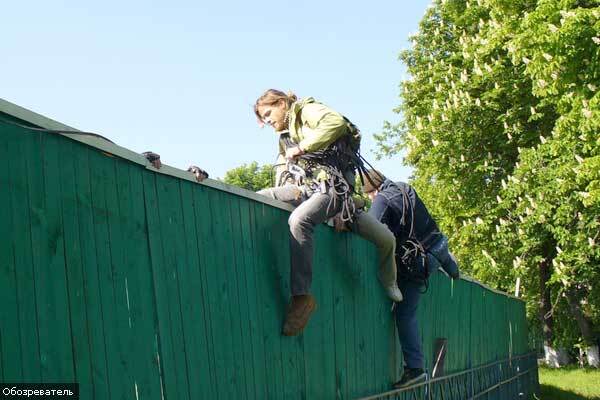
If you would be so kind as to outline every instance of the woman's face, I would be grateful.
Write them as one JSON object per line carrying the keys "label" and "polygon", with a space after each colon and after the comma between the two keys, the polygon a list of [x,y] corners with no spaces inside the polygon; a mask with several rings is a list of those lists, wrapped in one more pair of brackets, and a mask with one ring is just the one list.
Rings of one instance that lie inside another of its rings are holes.
{"label": "woman's face", "polygon": [[285,101],[282,100],[273,105],[259,105],[257,108],[258,113],[265,124],[272,126],[275,131],[279,131],[283,130],[287,128],[287,123],[285,120],[286,110],[287,112]]}

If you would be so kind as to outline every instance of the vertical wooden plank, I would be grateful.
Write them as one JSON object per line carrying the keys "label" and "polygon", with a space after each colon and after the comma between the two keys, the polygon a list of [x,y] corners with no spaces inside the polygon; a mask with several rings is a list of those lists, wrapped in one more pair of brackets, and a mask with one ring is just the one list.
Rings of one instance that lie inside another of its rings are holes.
{"label": "vertical wooden plank", "polygon": [[[382,287],[376,279],[376,270],[366,267],[366,305],[367,310],[365,321],[367,338],[366,345],[366,353],[369,365],[371,366],[367,372],[368,384],[365,388],[368,392],[372,393],[377,391],[378,373],[377,367],[378,363],[376,349],[376,333],[384,333],[379,330],[378,311],[380,305],[380,301],[391,305],[390,300],[378,298],[382,292]],[[362,258],[364,266],[372,265],[374,260],[377,264],[379,260],[378,254],[371,254],[375,247],[372,243],[367,243],[367,248]]]}
{"label": "vertical wooden plank", "polygon": [[[290,277],[289,225],[286,223],[289,217],[288,213],[273,207],[269,207],[270,219],[273,224],[270,231],[269,250],[269,257],[275,257],[269,264],[271,277],[276,295],[275,300],[279,310],[275,316],[278,321],[277,326],[273,331],[274,361],[278,369],[275,379],[277,394],[280,398],[285,398],[286,394],[289,394],[286,382],[287,376],[291,373],[286,362],[286,356],[295,341],[300,340],[300,336],[294,337],[283,336],[282,331],[288,304],[291,298]],[[306,332],[314,323],[312,316],[311,320],[303,332]]]}
{"label": "vertical wooden plank", "polygon": [[[357,346],[356,351],[359,388],[359,395],[364,396],[369,394],[367,390],[371,365],[368,361],[367,347],[366,343],[368,339],[367,334],[368,328],[361,322],[364,314],[369,312],[366,306],[368,299],[366,290],[367,282],[367,270],[362,268],[359,272],[359,286],[356,293],[357,308],[356,309],[357,312],[354,316],[357,322],[356,326],[357,336]],[[360,257],[360,254],[364,254],[365,250],[366,242],[357,239],[356,251],[357,257]]]}
{"label": "vertical wooden plank", "polygon": [[3,356],[2,351],[2,331],[0,328],[0,378],[3,382],[7,382],[4,378]]}
{"label": "vertical wooden plank", "polygon": [[460,320],[460,326],[463,333],[462,348],[462,354],[455,368],[468,369],[470,362],[470,354],[471,350],[470,345],[473,332],[468,328],[470,327],[469,323],[472,313],[473,297],[472,299],[473,294],[471,285],[467,282],[463,280],[456,280],[454,283],[454,287],[458,289],[462,295],[463,299],[462,307],[454,310],[453,316],[459,320]]}
{"label": "vertical wooden plank", "polygon": [[478,343],[480,332],[478,328],[480,325],[480,316],[481,300],[480,293],[474,285],[469,285],[471,293],[472,304],[469,321],[469,330],[472,332],[469,347],[469,363],[468,368],[478,365],[478,355],[480,351],[478,347]]}
{"label": "vertical wooden plank", "polygon": [[79,145],[74,142],[65,140],[60,149],[60,178],[63,199],[61,212],[64,230],[65,246],[65,260],[69,299],[69,311],[71,319],[71,339],[73,343],[73,351],[75,380],[80,386],[80,397],[85,398],[93,398],[92,371],[90,343],[90,334],[88,329],[85,285],[82,267],[82,253],[81,244],[87,238],[80,238],[79,231],[78,208],[79,208],[77,190],[75,178],[75,172],[79,167],[75,153],[85,150]]}
{"label": "vertical wooden plank", "polygon": [[143,205],[144,200],[140,168],[116,158],[109,166],[108,175],[112,184],[107,187],[106,199],[107,203],[111,256],[112,284],[112,299],[115,311],[110,320],[111,329],[116,335],[113,341],[120,366],[120,386],[119,398],[160,398],[160,377],[156,360],[154,341],[156,332],[154,300],[152,296],[153,289],[146,234],[146,224]]}
{"label": "vertical wooden plank", "polygon": [[[390,310],[392,304],[385,294],[383,288],[378,279],[376,269],[370,269],[370,282],[373,292],[372,296],[369,296],[372,309],[374,309],[371,335],[373,336],[373,354],[374,366],[373,370],[374,374],[374,378],[373,387],[376,392],[384,392],[390,388],[390,381],[388,369],[388,360],[387,355],[391,353],[389,337],[392,332],[391,328],[393,325],[393,315]],[[378,256],[374,246],[370,246],[370,248],[375,260],[378,260]],[[369,264],[363,263],[368,268]]]}
{"label": "vertical wooden plank", "polygon": [[195,194],[195,209],[197,221],[196,225],[201,241],[199,248],[203,262],[203,281],[206,292],[205,301],[205,306],[208,312],[210,327],[211,358],[214,363],[211,372],[211,378],[214,382],[216,398],[223,399],[234,398],[236,393],[232,381],[228,375],[233,363],[231,350],[233,345],[229,325],[229,311],[226,307],[227,295],[227,287],[219,279],[219,272],[223,267],[224,263],[222,249],[218,246],[224,238],[218,238],[220,218],[213,210],[220,200],[214,190],[203,188],[201,194]]}
{"label": "vertical wooden plank", "polygon": [[107,157],[105,161],[108,180],[106,188],[106,205],[108,213],[107,218],[111,261],[110,259],[110,299],[114,311],[110,315],[111,332],[115,358],[113,362],[117,364],[112,369],[118,376],[118,398],[132,398],[136,396],[135,377],[135,371],[139,366],[134,357],[135,353],[133,343],[136,339],[133,334],[128,288],[134,266],[129,255],[129,248],[141,245],[130,241],[131,237],[127,234],[131,219],[127,209],[121,210],[120,197],[128,198],[128,187],[119,185],[119,172],[126,162],[117,158]]}
{"label": "vertical wooden plank", "polygon": [[204,299],[207,294],[204,288],[201,273],[202,267],[198,248],[200,240],[197,234],[193,191],[198,190],[198,185],[181,180],[180,185],[181,194],[180,205],[182,212],[184,236],[183,240],[186,256],[184,266],[180,271],[180,282],[184,283],[181,287],[182,309],[186,343],[186,350],[190,375],[190,395],[191,399],[204,398],[214,398],[214,389],[211,377],[211,368],[214,368],[214,363],[210,357],[209,350],[208,330],[206,325],[207,311],[204,306]]}
{"label": "vertical wooden plank", "polygon": [[[21,342],[15,262],[13,233],[15,229],[13,217],[11,213],[11,193],[20,190],[10,173],[10,163],[16,155],[9,153],[9,142],[14,142],[16,138],[16,132],[3,132],[0,136],[0,159],[2,163],[0,171],[0,198],[0,237],[4,238],[0,243],[0,304],[0,329],[1,343],[0,353],[3,357],[0,361],[3,367],[3,380],[10,382],[20,382],[23,378],[21,348]],[[17,201],[24,201],[20,195]],[[30,343],[25,343],[26,347]]]}
{"label": "vertical wooden plank", "polygon": [[131,343],[134,358],[136,365],[134,387],[138,399],[161,399],[161,376],[159,368],[155,343],[156,332],[158,331],[150,255],[147,226],[144,203],[143,170],[137,165],[129,165],[120,167],[117,184],[120,189],[120,209],[123,215],[128,215],[131,221],[124,233],[132,245],[128,249],[128,262],[131,267],[127,282],[127,290],[132,328]]}
{"label": "vertical wooden plank", "polygon": [[487,313],[488,292],[478,286],[476,287],[480,301],[480,306],[477,311],[477,320],[475,320],[476,328],[478,332],[478,336],[476,342],[476,361],[475,366],[481,365],[489,361],[489,351],[482,338],[487,337],[490,324],[489,317]]}
{"label": "vertical wooden plank", "polygon": [[179,380],[178,376],[181,372],[182,365],[177,362],[180,357],[176,357],[176,351],[172,330],[173,322],[171,321],[170,296],[168,285],[169,278],[166,267],[166,261],[163,249],[161,218],[159,212],[159,202],[157,192],[157,183],[156,179],[161,177],[146,171],[143,177],[145,205],[148,228],[148,237],[151,257],[152,273],[153,278],[157,311],[158,330],[157,341],[157,356],[161,373],[161,387],[165,398],[183,399],[188,396],[187,387],[178,385]]}
{"label": "vertical wooden plank", "polygon": [[[367,267],[367,276],[368,280],[367,293],[369,311],[369,319],[367,323],[369,339],[368,343],[370,360],[370,364],[373,366],[371,372],[371,379],[367,389],[373,392],[378,392],[382,381],[380,367],[385,361],[384,354],[385,349],[380,347],[381,343],[380,338],[387,333],[381,312],[384,306],[388,309],[388,314],[391,306],[391,302],[387,297],[383,297],[384,292],[383,288],[378,279],[376,269]],[[368,243],[368,246],[363,265],[367,266],[375,261],[379,259],[376,248],[372,243]]]}
{"label": "vertical wooden plank", "polygon": [[[304,374],[304,364],[302,348],[304,333],[298,336],[292,337],[284,336],[280,333],[277,337],[280,345],[280,354],[282,366],[281,382],[282,396],[287,399],[294,399],[301,398],[302,392],[293,389],[302,385]],[[289,213],[279,209],[273,209],[273,222],[277,224],[273,228],[273,244],[272,251],[277,255],[276,272],[278,278],[279,296],[280,304],[285,306],[291,295],[290,282],[290,254],[289,225],[286,223],[289,217]],[[315,329],[314,317],[319,312],[320,304],[319,307],[313,315],[304,331],[305,332],[310,329]],[[280,315],[281,320],[280,324],[279,332],[281,332],[285,318],[286,308]]]}
{"label": "vertical wooden plank", "polygon": [[[246,223],[243,226],[242,232],[244,236],[243,242],[250,268],[245,270],[246,274],[247,291],[256,293],[254,301],[250,302],[251,311],[250,328],[254,357],[254,361],[255,393],[256,399],[264,399],[268,398],[268,377],[269,373],[267,368],[262,330],[264,325],[263,320],[264,309],[261,307],[263,294],[260,289],[260,262],[258,249],[260,249],[258,227],[261,221],[257,216],[262,212],[262,205],[255,202],[248,202],[246,207],[242,207],[242,221]],[[302,393],[304,387],[301,386],[298,392]]]}
{"label": "vertical wooden plank", "polygon": [[453,323],[456,317],[460,319],[456,312],[456,307],[460,294],[460,289],[456,284],[453,290],[451,286],[447,281],[443,281],[439,274],[435,274],[430,279],[431,286],[430,290],[434,295],[431,303],[435,310],[435,318],[431,320],[431,324],[430,334],[425,337],[427,341],[426,346],[424,346],[425,353],[425,360],[428,366],[429,372],[432,373],[435,364],[434,359],[433,347],[434,341],[438,338],[446,338],[448,345],[452,350],[447,352],[445,367],[446,372],[453,372],[456,355],[460,354],[461,350],[460,344],[457,340],[460,336],[456,330],[457,326]]}
{"label": "vertical wooden plank", "polygon": [[[370,355],[368,354],[369,328],[359,320],[359,330],[358,357],[360,368],[360,391],[361,395],[369,395],[368,386],[371,379],[372,367],[372,363],[369,362]],[[358,318],[365,318],[362,316],[370,312],[371,312],[368,307],[369,302],[368,293],[368,276],[371,271],[366,268],[360,271],[360,286],[358,290],[358,296],[360,315]],[[359,241],[357,259],[364,262],[365,257],[366,245],[364,241]]]}
{"label": "vertical wooden plank", "polygon": [[323,348],[328,350],[324,352],[325,360],[325,385],[323,388],[323,394],[330,398],[335,398],[338,394],[336,389],[335,354],[335,321],[333,317],[334,313],[334,289],[339,283],[335,273],[336,265],[338,258],[334,250],[336,243],[339,238],[335,233],[332,228],[322,223],[317,229],[319,235],[316,239],[315,243],[321,254],[321,262],[314,264],[314,274],[317,284],[321,286],[323,299],[321,311],[324,317],[322,328],[323,332]]}
{"label": "vertical wooden plank", "polygon": [[256,317],[255,310],[257,291],[248,291],[247,274],[249,269],[253,269],[251,262],[252,262],[253,255],[247,252],[248,246],[244,246],[244,242],[249,240],[245,231],[249,222],[242,210],[246,210],[248,201],[237,197],[231,197],[229,205],[230,222],[233,236],[232,243],[234,258],[234,273],[236,277],[237,304],[239,315],[238,322],[241,335],[241,347],[240,351],[245,367],[244,374],[246,385],[246,398],[256,398],[255,369],[249,367],[254,364],[254,347],[252,322]]}
{"label": "vertical wooden plank", "polygon": [[[262,317],[263,347],[265,355],[267,381],[267,398],[271,399],[280,398],[282,393],[281,378],[280,339],[289,293],[283,293],[282,288],[280,268],[289,268],[289,256],[281,251],[277,252],[274,243],[275,238],[280,237],[285,238],[289,237],[281,232],[280,223],[274,216],[272,208],[262,204],[256,216],[257,222],[256,226],[257,252],[256,256],[257,264],[257,283],[261,302],[258,308],[262,310]],[[306,335],[303,340],[306,342]]]}
{"label": "vertical wooden plank", "polygon": [[325,246],[318,245],[318,243],[323,243],[324,237],[323,226],[316,226],[313,238],[314,247],[313,262],[313,280],[311,291],[316,300],[318,307],[304,331],[307,390],[307,398],[315,398],[322,396],[330,398],[333,393],[331,389],[329,378],[327,371],[328,366],[327,353],[328,351],[326,346],[327,340],[324,335],[331,334],[328,323],[327,318],[329,311],[329,299],[327,298],[330,293],[326,293],[327,279],[326,272],[332,267],[326,263]]}
{"label": "vertical wooden plank", "polygon": [[220,191],[217,195],[218,201],[212,209],[216,216],[218,222],[215,227],[217,239],[216,243],[221,253],[222,264],[218,271],[218,279],[225,295],[221,299],[225,300],[226,324],[225,329],[229,329],[232,347],[226,350],[231,353],[232,367],[229,372],[229,379],[236,395],[242,398],[247,396],[246,374],[244,372],[245,352],[243,348],[241,321],[243,317],[240,313],[237,283],[239,277],[236,270],[236,262],[233,243],[240,239],[234,235],[231,211],[231,204],[234,196],[228,196]]}
{"label": "vertical wooden plank", "polygon": [[21,343],[27,343],[22,348],[23,371],[26,371],[26,380],[33,382],[41,382],[41,367],[39,349],[39,334],[36,315],[37,311],[34,269],[32,253],[32,248],[37,245],[32,241],[31,230],[30,198],[27,165],[28,146],[35,145],[36,135],[30,133],[18,132],[19,136],[10,142],[9,151],[13,156],[10,167],[10,175],[19,189],[10,191],[12,211],[12,215],[19,229],[14,229],[12,234],[14,247],[16,274],[18,286],[17,290],[19,310],[19,322],[21,338]]}
{"label": "vertical wooden plank", "polygon": [[[335,379],[336,383],[335,394],[335,399],[347,399],[349,395],[348,392],[348,376],[346,346],[346,332],[345,323],[346,317],[344,307],[344,299],[347,286],[348,277],[352,275],[352,268],[348,265],[347,250],[348,234],[344,233],[338,233],[336,239],[331,248],[334,254],[334,271],[333,269],[334,280],[332,288],[333,306],[333,321],[334,327],[333,331],[335,362]],[[350,299],[351,295],[346,298]]]}
{"label": "vertical wooden plank", "polygon": [[446,355],[446,370],[447,372],[467,369],[469,364],[469,345],[471,338],[471,333],[464,321],[469,321],[471,312],[471,291],[470,286],[467,282],[459,280],[452,281],[438,273],[440,283],[448,286],[454,285],[454,294],[459,297],[460,303],[456,305],[451,314],[446,317],[451,319],[453,323],[453,338],[452,342],[448,341],[448,351]]}
{"label": "vertical wooden plank", "polygon": [[181,270],[185,268],[184,261],[186,256],[185,252],[182,225],[181,208],[181,195],[178,182],[169,176],[157,175],[156,179],[160,221],[164,258],[164,273],[169,302],[168,306],[170,313],[170,326],[174,355],[177,371],[176,379],[181,398],[188,398],[190,382],[186,353],[185,338],[186,334],[183,324],[181,287],[189,283],[180,281],[179,276]]}
{"label": "vertical wooden plank", "polygon": [[360,287],[360,265],[354,257],[356,249],[357,240],[356,235],[347,235],[345,250],[348,258],[349,278],[344,294],[345,294],[344,300],[345,330],[346,334],[345,337],[346,353],[348,356],[346,361],[348,389],[348,398],[354,398],[359,396],[359,381],[358,362],[356,356],[356,351],[358,344],[356,325],[356,320],[354,317],[358,311],[358,303],[355,294]]}
{"label": "vertical wooden plank", "polygon": [[213,245],[212,239],[214,222],[209,203],[209,196],[208,192],[213,190],[202,186],[198,186],[192,191],[193,199],[193,205],[195,220],[195,227],[198,237],[197,244],[197,248],[200,264],[200,273],[202,288],[202,305],[205,312],[203,321],[205,333],[207,340],[208,352],[208,360],[210,367],[211,398],[224,398],[221,392],[229,389],[219,387],[219,369],[223,364],[223,358],[217,353],[216,349],[221,338],[216,334],[218,327],[216,308],[212,299],[213,294],[214,282],[211,280],[212,274],[211,268],[214,268],[214,254],[212,253]]}
{"label": "vertical wooden plank", "polygon": [[[104,340],[108,370],[107,371],[111,397],[118,399],[128,395],[132,397],[134,393],[127,370],[127,362],[122,338],[128,334],[124,327],[124,315],[125,290],[119,290],[119,299],[116,301],[115,285],[120,286],[123,279],[119,264],[123,262],[119,231],[115,225],[119,214],[115,191],[114,159],[110,155],[94,151],[90,153],[90,166],[94,229],[97,257],[98,282],[104,329]],[[111,235],[115,237],[113,241]]]}
{"label": "vertical wooden plank", "polygon": [[227,255],[226,272],[229,278],[230,284],[231,301],[229,302],[231,323],[234,343],[237,355],[235,359],[239,360],[241,367],[238,371],[237,378],[239,393],[246,398],[250,397],[254,391],[252,385],[253,378],[250,372],[244,366],[250,362],[251,356],[249,339],[247,335],[246,326],[244,319],[248,318],[247,308],[248,298],[251,294],[240,291],[240,285],[243,285],[243,276],[241,272],[243,261],[240,254],[239,246],[242,239],[239,227],[240,222],[239,207],[239,198],[235,196],[228,196],[224,199],[223,206],[224,218],[223,223],[227,225],[228,235],[230,239],[225,250]]}
{"label": "vertical wooden plank", "polygon": [[89,333],[90,360],[92,367],[92,377],[93,398],[99,399],[103,398],[110,399],[110,384],[108,376],[108,366],[106,354],[104,317],[102,308],[100,284],[98,273],[98,255],[96,247],[96,237],[94,217],[94,200],[92,193],[90,155],[94,150],[84,148],[73,155],[77,166],[75,170],[75,180],[78,206],[77,215],[79,226],[79,235],[81,239],[82,269],[86,300],[87,329]]}
{"label": "vertical wooden plank", "polygon": [[215,383],[215,394],[218,399],[234,398],[237,394],[236,381],[231,377],[234,366],[233,342],[231,336],[229,309],[227,302],[229,295],[229,283],[223,270],[225,266],[223,242],[226,238],[221,234],[223,227],[219,225],[224,221],[214,208],[222,207],[222,201],[214,191],[210,190],[203,195],[195,195],[196,207],[197,228],[201,233],[202,246],[200,248],[205,263],[204,278],[206,292],[207,308],[210,317],[212,346],[214,364],[212,372]]}
{"label": "vertical wooden plank", "polygon": [[[74,380],[73,361],[68,295],[65,270],[64,233],[61,211],[61,183],[59,177],[59,150],[62,138],[41,134],[41,143],[41,169],[29,167],[31,171],[30,176],[41,173],[44,182],[34,191],[42,190],[37,195],[38,205],[33,210],[39,222],[38,240],[34,239],[34,247],[39,247],[40,255],[35,273],[39,331],[42,368],[42,382],[69,382]],[[37,161],[31,160],[34,165]],[[31,190],[35,185],[30,185]]]}

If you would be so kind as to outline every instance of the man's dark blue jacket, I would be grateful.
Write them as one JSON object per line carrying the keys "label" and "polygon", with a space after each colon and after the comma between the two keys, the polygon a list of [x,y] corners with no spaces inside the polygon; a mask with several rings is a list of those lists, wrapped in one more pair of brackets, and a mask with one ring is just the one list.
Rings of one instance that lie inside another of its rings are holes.
{"label": "man's dark blue jacket", "polygon": [[381,185],[368,213],[386,225],[394,234],[397,240],[397,261],[401,249],[400,245],[408,239],[417,240],[427,253],[429,269],[431,273],[440,266],[453,278],[458,277],[458,265],[448,250],[448,240],[440,231],[436,223],[414,189],[408,184],[401,182],[396,182],[386,179]]}
{"label": "man's dark blue jacket", "polygon": [[386,179],[379,188],[379,193],[375,198],[369,211],[369,213],[383,223],[387,225],[394,234],[399,242],[403,242],[409,238],[410,231],[412,226],[413,232],[413,238],[418,240],[426,250],[437,240],[440,233],[436,223],[419,197],[414,189],[408,184],[401,182],[395,183],[388,179]]}

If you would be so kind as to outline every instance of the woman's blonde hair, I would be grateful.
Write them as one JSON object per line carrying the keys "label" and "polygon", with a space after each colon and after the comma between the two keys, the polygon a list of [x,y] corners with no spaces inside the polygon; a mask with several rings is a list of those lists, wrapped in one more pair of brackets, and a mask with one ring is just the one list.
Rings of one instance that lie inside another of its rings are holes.
{"label": "woman's blonde hair", "polygon": [[270,106],[274,105],[280,101],[284,100],[288,109],[293,102],[297,101],[297,96],[289,90],[287,94],[279,90],[273,89],[269,89],[262,95],[256,100],[254,107],[254,111],[257,118],[259,122],[263,122],[262,117],[258,111],[258,107],[267,105]]}

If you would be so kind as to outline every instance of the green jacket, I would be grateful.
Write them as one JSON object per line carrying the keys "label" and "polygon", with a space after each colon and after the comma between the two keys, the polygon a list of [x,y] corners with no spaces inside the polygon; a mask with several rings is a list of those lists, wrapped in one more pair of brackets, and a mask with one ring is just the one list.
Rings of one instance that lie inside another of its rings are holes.
{"label": "green jacket", "polygon": [[[330,145],[345,134],[351,134],[353,142],[357,148],[360,143],[360,135],[357,129],[347,120],[342,115],[325,105],[316,101],[313,97],[310,97],[299,100],[291,105],[289,120],[289,131],[291,140],[299,145],[304,152],[308,153],[324,149]],[[280,140],[279,147],[279,153],[277,164],[285,164],[285,148]],[[325,176],[318,174],[319,179]]]}

